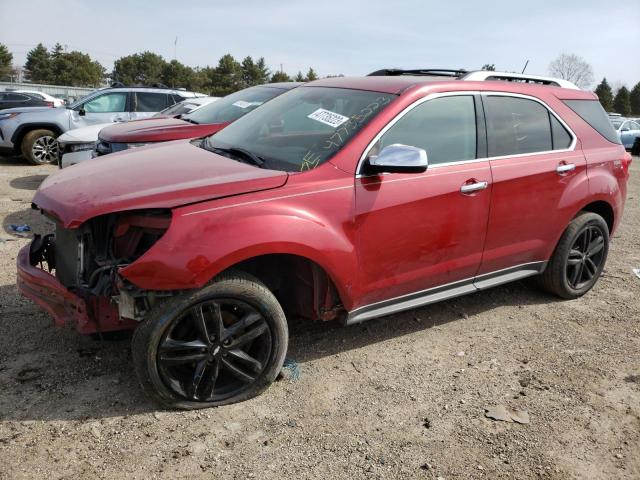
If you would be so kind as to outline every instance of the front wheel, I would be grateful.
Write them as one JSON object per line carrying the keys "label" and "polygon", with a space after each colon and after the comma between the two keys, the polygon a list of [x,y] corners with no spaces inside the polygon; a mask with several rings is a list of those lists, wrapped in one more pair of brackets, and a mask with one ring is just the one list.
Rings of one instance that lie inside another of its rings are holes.
{"label": "front wheel", "polygon": [[149,396],[164,406],[171,408],[193,409],[224,405],[249,399],[261,393],[273,382],[282,368],[288,344],[288,330],[284,312],[274,296],[260,281],[248,275],[239,273],[231,275],[222,275],[210,284],[197,291],[170,299],[155,306],[134,334],[132,341],[132,353],[135,371],[143,389]]}
{"label": "front wheel", "polygon": [[50,130],[44,129],[37,129],[29,132],[24,136],[21,146],[21,151],[24,158],[32,164],[39,165],[51,163],[55,163],[58,159],[59,153],[59,149],[55,133]]}
{"label": "front wheel", "polygon": [[550,292],[562,298],[569,299],[580,297],[589,291],[596,283],[604,267],[607,258],[609,245],[609,232],[607,224],[601,216],[590,212],[582,212],[573,219],[562,236],[547,267],[540,278],[542,286]]}

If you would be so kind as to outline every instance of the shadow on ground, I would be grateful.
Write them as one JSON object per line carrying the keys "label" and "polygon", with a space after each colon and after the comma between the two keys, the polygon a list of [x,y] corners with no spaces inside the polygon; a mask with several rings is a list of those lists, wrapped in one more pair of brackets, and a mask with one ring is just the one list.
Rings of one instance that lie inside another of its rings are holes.
{"label": "shadow on ground", "polygon": [[[137,383],[131,362],[129,338],[113,341],[101,341],[80,335],[71,328],[56,328],[49,316],[27,299],[3,312],[0,322],[0,420],[79,420],[145,413],[160,409],[144,397]],[[487,291],[370,321],[359,325],[343,327],[337,322],[314,322],[295,320],[290,325],[290,343],[288,356],[304,367],[304,363],[418,332],[507,305],[526,305],[547,304],[556,300],[548,295],[530,287],[525,281]],[[0,298],[17,297],[17,289],[12,285],[0,286]]]}

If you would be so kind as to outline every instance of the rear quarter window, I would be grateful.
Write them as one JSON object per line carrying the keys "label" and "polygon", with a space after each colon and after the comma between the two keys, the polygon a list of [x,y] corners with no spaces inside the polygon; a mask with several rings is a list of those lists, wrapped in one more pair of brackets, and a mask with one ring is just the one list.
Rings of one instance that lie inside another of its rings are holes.
{"label": "rear quarter window", "polygon": [[621,144],[620,140],[609,119],[605,111],[598,100],[563,100],[563,102],[601,135],[606,139],[615,144]]}

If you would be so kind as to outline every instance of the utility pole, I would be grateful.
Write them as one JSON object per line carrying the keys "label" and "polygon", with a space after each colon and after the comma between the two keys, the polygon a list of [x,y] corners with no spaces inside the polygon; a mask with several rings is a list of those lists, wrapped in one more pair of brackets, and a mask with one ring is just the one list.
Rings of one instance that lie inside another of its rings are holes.
{"label": "utility pole", "polygon": [[177,52],[177,46],[178,36],[176,36],[174,42],[174,58],[172,59],[176,60],[177,58],[176,54]]}

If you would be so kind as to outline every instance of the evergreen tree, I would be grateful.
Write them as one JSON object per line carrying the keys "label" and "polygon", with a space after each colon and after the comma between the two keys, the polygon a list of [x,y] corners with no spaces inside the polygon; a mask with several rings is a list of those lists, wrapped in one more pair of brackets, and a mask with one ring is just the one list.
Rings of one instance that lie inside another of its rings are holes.
{"label": "evergreen tree", "polygon": [[39,43],[38,45],[28,52],[26,59],[25,68],[27,72],[27,78],[33,82],[38,83],[48,83],[52,76],[52,71],[51,60],[49,52],[43,44]]}
{"label": "evergreen tree", "polygon": [[286,73],[282,72],[277,72],[272,75],[270,82],[272,83],[285,82],[291,82],[292,80]]}
{"label": "evergreen tree", "polygon": [[269,82],[270,72],[266,65],[264,57],[260,57],[256,62],[256,80],[257,84],[264,84]]}
{"label": "evergreen tree", "polygon": [[628,89],[623,85],[616,94],[613,102],[615,111],[625,116],[631,114],[630,94]]}
{"label": "evergreen tree", "polygon": [[495,64],[484,64],[481,69],[481,70],[486,71],[495,71]]}
{"label": "evergreen tree", "polygon": [[211,91],[213,96],[225,96],[243,88],[243,73],[241,64],[235,60],[231,54],[225,54],[219,59],[218,66],[213,70],[211,78]]}
{"label": "evergreen tree", "polygon": [[631,91],[630,96],[630,102],[631,112],[636,115],[640,117],[640,82],[638,82]]}
{"label": "evergreen tree", "polygon": [[313,68],[309,68],[309,69],[306,76],[306,81],[311,81],[316,80],[319,78],[315,71],[314,72]]}
{"label": "evergreen tree", "polygon": [[294,79],[295,82],[305,82],[306,80],[302,73],[299,70],[295,78]]}
{"label": "evergreen tree", "polygon": [[5,45],[0,43],[0,80],[7,78],[11,72],[13,56]]}
{"label": "evergreen tree", "polygon": [[613,111],[613,94],[610,86],[605,78],[603,78],[602,82],[596,87],[595,92],[598,97],[601,104],[606,111]]}

